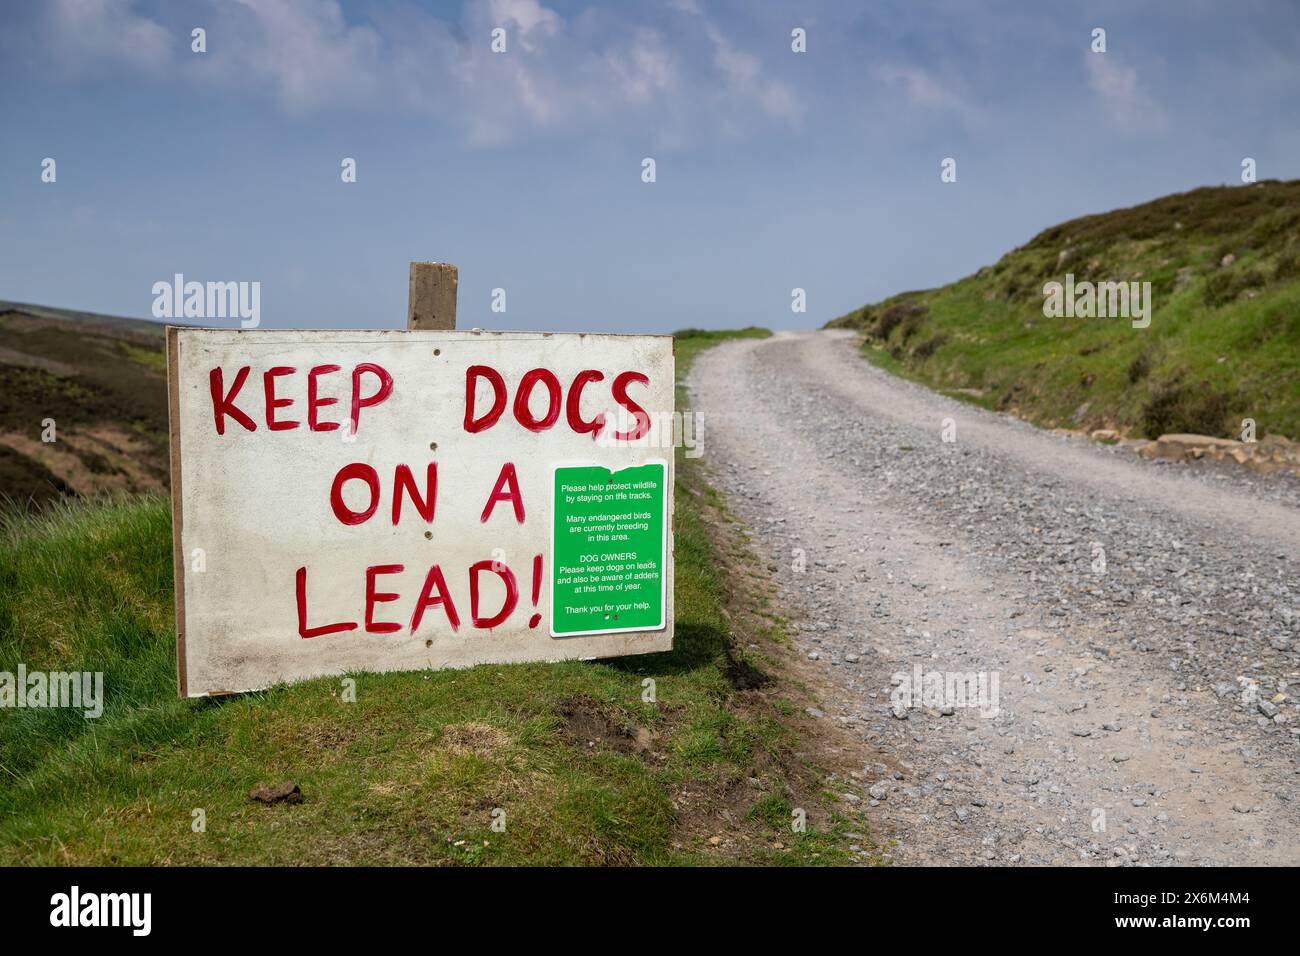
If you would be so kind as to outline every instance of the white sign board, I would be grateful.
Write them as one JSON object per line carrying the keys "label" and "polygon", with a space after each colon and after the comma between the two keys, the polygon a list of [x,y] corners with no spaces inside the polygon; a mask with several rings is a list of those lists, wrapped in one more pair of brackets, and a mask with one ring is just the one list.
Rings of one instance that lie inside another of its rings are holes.
{"label": "white sign board", "polygon": [[254,690],[285,681],[356,671],[412,670],[483,663],[593,658],[668,650],[673,645],[672,426],[675,358],[668,336],[417,331],[247,331],[168,328],[168,357],[179,691],[189,697]]}

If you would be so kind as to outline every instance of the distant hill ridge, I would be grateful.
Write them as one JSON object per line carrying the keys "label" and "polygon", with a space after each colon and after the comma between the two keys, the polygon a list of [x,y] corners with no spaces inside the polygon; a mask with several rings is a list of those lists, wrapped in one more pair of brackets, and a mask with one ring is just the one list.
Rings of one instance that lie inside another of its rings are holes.
{"label": "distant hill ridge", "polygon": [[144,319],[129,318],[105,314],[64,309],[32,304],[0,300],[0,316],[10,313],[20,314],[33,318],[75,323],[103,330],[104,334],[120,333],[124,337],[138,336],[148,339],[163,339],[166,324],[178,325],[185,324],[172,321],[165,323]]}

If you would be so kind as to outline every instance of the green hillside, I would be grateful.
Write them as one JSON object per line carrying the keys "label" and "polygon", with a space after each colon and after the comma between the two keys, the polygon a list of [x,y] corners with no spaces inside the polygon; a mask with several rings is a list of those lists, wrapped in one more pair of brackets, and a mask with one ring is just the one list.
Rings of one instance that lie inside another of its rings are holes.
{"label": "green hillside", "polygon": [[[1079,218],[1048,229],[975,274],[937,289],[900,294],[833,320],[827,327],[853,328],[865,334],[864,351],[871,360],[941,391],[1051,427],[1114,428],[1134,438],[1184,431],[1239,438],[1242,418],[1255,419],[1258,437],[1273,434],[1300,439],[1300,181],[1268,181],[1246,186],[1202,188],[1130,208]],[[1151,282],[1151,325],[1135,329],[1127,318],[1050,318],[1044,315],[1044,283],[1064,282],[1067,272],[1078,282]]]}

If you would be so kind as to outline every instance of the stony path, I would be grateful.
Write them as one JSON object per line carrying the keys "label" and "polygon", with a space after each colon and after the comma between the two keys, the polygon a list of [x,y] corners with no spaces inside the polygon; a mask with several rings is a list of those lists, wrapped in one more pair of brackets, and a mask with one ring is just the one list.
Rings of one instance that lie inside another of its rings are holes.
{"label": "stony path", "polygon": [[[693,405],[702,415],[703,456],[771,569],[801,646],[819,672],[825,718],[850,727],[878,757],[862,768],[877,829],[898,841],[892,856],[898,864],[1266,865],[1300,862],[1300,480],[1260,477],[1227,466],[1155,464],[1127,452],[1044,431],[928,392],[868,365],[845,334],[820,332],[726,343],[697,358],[690,381]],[[983,707],[964,692],[963,674],[985,675]]]}

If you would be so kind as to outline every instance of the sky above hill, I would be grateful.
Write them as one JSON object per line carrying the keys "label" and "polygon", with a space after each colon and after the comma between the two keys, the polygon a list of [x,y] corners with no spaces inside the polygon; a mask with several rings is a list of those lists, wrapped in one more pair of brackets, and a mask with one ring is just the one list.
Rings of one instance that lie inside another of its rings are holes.
{"label": "sky above hill", "polygon": [[[807,328],[886,295],[959,279],[1056,222],[1204,185],[1240,184],[1242,159],[1254,158],[1259,179],[1300,177],[1300,5],[1293,0],[1056,2],[945,0],[762,0],[593,3],[527,0],[418,3],[411,0],[6,0],[0,12],[0,298],[149,318],[157,281],[260,281],[263,327],[402,327],[410,259],[450,261],[460,266],[460,328],[667,332],[685,326]],[[943,159],[956,159],[956,182],[940,181]],[[793,289],[805,289],[807,312],[791,311]],[[794,29],[806,31],[806,53],[792,50]],[[193,52],[193,29],[205,30],[206,52]],[[343,182],[344,160],[356,161],[356,182]],[[1105,53],[1093,52],[1095,28],[1105,29]],[[493,289],[504,289],[505,312],[493,312]],[[43,181],[43,160],[54,159],[55,181]],[[654,159],[655,182],[644,182],[645,159]]]}

